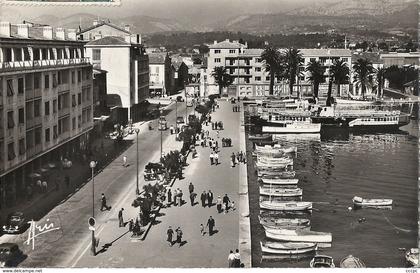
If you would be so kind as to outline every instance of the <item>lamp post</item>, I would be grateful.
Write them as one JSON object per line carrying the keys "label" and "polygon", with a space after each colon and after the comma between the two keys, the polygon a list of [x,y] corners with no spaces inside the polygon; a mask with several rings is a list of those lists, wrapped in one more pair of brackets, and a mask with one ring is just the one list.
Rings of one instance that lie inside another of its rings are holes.
{"label": "lamp post", "polygon": [[[159,127],[160,131],[160,160],[163,156],[163,123],[161,122],[159,126],[160,128]],[[160,115],[162,116],[163,112],[161,109]]]}
{"label": "lamp post", "polygon": [[186,88],[184,88],[185,97],[186,111],[186,117],[185,121],[187,125],[188,122],[188,110],[187,97]]}
{"label": "lamp post", "polygon": [[140,131],[140,129],[138,128],[135,129],[136,135],[136,143],[137,141],[136,148],[136,195],[139,195],[140,191],[139,190],[139,154],[138,147],[139,143],[138,139],[138,135]]}
{"label": "lamp post", "polygon": [[[91,169],[92,188],[92,218],[94,218],[94,205],[95,201],[94,196],[94,168],[96,167],[96,163],[95,161],[91,161],[89,165]],[[92,227],[92,232],[91,251],[93,256],[97,255],[96,254],[96,244],[95,235],[95,231]]]}

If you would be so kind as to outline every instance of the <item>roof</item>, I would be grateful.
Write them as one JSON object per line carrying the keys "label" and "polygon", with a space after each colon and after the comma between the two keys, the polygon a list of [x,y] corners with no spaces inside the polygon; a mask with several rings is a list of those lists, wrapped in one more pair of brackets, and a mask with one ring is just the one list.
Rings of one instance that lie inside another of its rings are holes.
{"label": "roof", "polygon": [[[52,29],[52,39],[45,38],[44,35],[44,31],[43,26],[32,26],[28,24],[28,37],[25,37],[18,35],[18,26],[15,24],[10,24],[10,37],[8,36],[0,35],[0,38],[10,38],[26,40],[36,40],[53,41],[74,42],[83,43],[83,41],[75,40],[70,40],[68,37],[69,30],[65,28],[65,40],[61,39],[58,39],[56,35],[56,29]],[[73,31],[75,32],[74,28]]]}
{"label": "roof", "polygon": [[167,53],[165,52],[158,52],[154,53],[148,53],[149,59],[149,64],[164,64],[167,56]]}
{"label": "roof", "polygon": [[98,24],[90,26],[90,27],[80,30],[82,31],[77,32],[77,34],[81,34],[88,31],[92,30],[101,26],[106,25],[111,27],[128,34],[132,34],[130,32],[124,29],[109,22],[103,21],[99,22],[98,23]]}
{"label": "roof", "polygon": [[332,48],[330,49],[299,49],[302,54],[304,57],[309,56],[317,56],[322,57],[326,56],[331,57],[351,57],[351,50],[347,49],[340,49]]}
{"label": "roof", "polygon": [[369,60],[371,63],[376,64],[382,64],[383,62],[383,61],[378,53],[370,52],[363,52],[361,53],[353,52],[352,57],[352,62],[355,62],[356,60],[361,58]]}
{"label": "roof", "polygon": [[394,53],[384,53],[380,55],[380,58],[403,58],[401,57],[408,58],[410,57],[415,58],[420,58],[420,52],[414,52],[406,53],[396,52]]}
{"label": "roof", "polygon": [[86,44],[87,46],[92,45],[130,45],[130,43],[126,42],[124,38],[116,36],[108,36],[100,39],[94,40],[93,40],[89,42]]}
{"label": "roof", "polygon": [[93,68],[93,73],[95,74],[99,74],[108,73],[108,71],[101,69],[97,68]]}
{"label": "roof", "polygon": [[209,45],[209,48],[214,49],[219,49],[217,48],[224,49],[237,49],[242,47],[246,47],[247,46],[236,41],[232,41],[232,42],[227,39],[227,40]]}

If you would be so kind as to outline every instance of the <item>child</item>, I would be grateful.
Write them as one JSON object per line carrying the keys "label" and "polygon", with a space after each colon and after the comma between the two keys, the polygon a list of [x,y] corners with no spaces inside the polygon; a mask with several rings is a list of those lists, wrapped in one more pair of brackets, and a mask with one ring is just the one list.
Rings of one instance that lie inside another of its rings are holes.
{"label": "child", "polygon": [[204,236],[204,232],[205,233],[203,224],[200,224],[200,231],[202,236]]}

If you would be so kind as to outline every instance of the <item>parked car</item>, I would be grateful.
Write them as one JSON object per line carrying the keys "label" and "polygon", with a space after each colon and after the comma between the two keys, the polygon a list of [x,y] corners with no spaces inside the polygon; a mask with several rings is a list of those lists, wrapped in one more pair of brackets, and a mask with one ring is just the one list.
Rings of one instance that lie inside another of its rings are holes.
{"label": "parked car", "polygon": [[181,124],[185,123],[184,118],[182,117],[177,117],[177,124]]}
{"label": "parked car", "polygon": [[22,251],[19,248],[17,244],[13,243],[4,243],[0,244],[0,268],[7,267],[15,267],[25,258]]}
{"label": "parked car", "polygon": [[181,96],[177,96],[176,99],[178,102],[183,102],[184,100],[185,99]]}
{"label": "parked car", "polygon": [[22,212],[15,212],[8,215],[6,223],[3,227],[3,232],[6,233],[11,234],[15,234],[23,232],[28,226],[28,224]]}

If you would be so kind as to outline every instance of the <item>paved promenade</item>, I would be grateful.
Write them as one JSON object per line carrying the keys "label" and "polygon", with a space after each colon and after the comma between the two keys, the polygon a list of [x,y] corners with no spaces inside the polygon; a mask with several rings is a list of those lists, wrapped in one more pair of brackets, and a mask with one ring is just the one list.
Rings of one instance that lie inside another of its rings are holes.
{"label": "paved promenade", "polygon": [[[215,206],[202,208],[199,198],[201,192],[211,190],[214,194],[214,203],[218,196],[226,195],[239,206],[239,167],[231,168],[230,163],[230,155],[239,151],[239,128],[240,113],[232,111],[230,102],[220,102],[221,106],[212,116],[212,121],[223,121],[225,129],[220,131],[219,137],[220,157],[218,166],[210,165],[209,157],[210,151],[208,147],[197,146],[198,157],[194,159],[189,158],[183,179],[175,181],[172,189],[179,188],[183,191],[186,203],[179,207],[164,208],[160,210],[160,215],[144,241],[133,240],[127,232],[127,228],[118,228],[117,211],[119,207],[110,212],[110,218],[99,232],[101,240],[100,247],[107,245],[106,249],[94,257],[90,255],[89,249],[76,258],[71,266],[80,267],[214,267],[228,267],[227,258],[229,251],[239,248],[239,210],[218,214]],[[185,243],[180,247],[176,245],[170,247],[166,241],[166,231],[169,225],[174,228],[181,227]],[[206,225],[208,217],[212,215],[216,222],[215,228],[217,232],[212,236],[200,234],[200,224]],[[188,196],[188,185],[191,181],[195,187],[195,191],[198,195],[196,205],[191,206]],[[135,209],[129,207],[133,198],[127,198],[121,204],[125,209],[125,215],[135,215]],[[233,147],[221,147],[221,140],[224,136],[232,139]],[[204,130],[209,130],[211,138],[217,139],[216,131],[211,130],[211,126],[204,126]]]}

